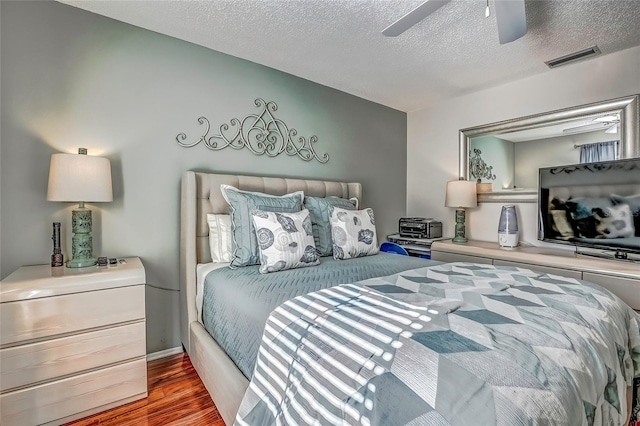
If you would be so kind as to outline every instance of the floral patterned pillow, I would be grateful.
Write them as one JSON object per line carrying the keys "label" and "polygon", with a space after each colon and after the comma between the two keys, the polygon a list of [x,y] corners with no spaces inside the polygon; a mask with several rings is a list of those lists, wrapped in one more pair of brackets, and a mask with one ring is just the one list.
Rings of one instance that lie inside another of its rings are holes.
{"label": "floral patterned pillow", "polygon": [[313,236],[311,219],[308,210],[304,209],[302,211],[293,213],[282,213],[257,210],[251,211],[260,253],[260,273],[267,273],[290,269],[317,265],[320,263]]}
{"label": "floral patterned pillow", "polygon": [[379,250],[377,239],[373,210],[369,208],[357,211],[343,209],[338,207],[334,207],[331,216],[331,224],[333,244],[333,255],[334,259],[341,260],[377,254]]}

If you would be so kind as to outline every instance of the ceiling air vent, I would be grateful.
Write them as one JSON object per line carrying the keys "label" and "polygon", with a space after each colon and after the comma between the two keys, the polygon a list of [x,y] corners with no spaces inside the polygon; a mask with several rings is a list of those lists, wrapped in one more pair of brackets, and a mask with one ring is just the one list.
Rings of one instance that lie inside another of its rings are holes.
{"label": "ceiling air vent", "polygon": [[594,45],[594,46],[551,60],[544,62],[550,68],[554,68],[588,58],[602,54],[598,47]]}

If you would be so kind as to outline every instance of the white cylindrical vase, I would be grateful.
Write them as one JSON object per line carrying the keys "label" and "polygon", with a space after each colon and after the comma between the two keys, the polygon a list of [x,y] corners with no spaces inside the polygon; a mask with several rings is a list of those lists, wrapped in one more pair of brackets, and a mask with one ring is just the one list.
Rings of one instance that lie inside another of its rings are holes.
{"label": "white cylindrical vase", "polygon": [[513,248],[518,246],[519,238],[518,220],[515,205],[506,205],[502,207],[498,228],[498,239],[499,245],[503,248]]}

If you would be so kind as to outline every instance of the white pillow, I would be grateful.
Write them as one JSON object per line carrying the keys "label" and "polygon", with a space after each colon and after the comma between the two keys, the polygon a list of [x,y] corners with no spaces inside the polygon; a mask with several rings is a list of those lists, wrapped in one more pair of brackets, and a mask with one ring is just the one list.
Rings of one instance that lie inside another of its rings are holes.
{"label": "white pillow", "polygon": [[209,241],[211,256],[213,262],[231,262],[233,258],[231,219],[229,214],[207,214],[207,220],[209,227]]}
{"label": "white pillow", "polygon": [[341,260],[377,254],[379,250],[377,239],[373,210],[369,208],[359,211],[343,209],[338,207],[334,207],[331,216],[331,225],[333,245],[333,257],[337,260]]}
{"label": "white pillow", "polygon": [[270,212],[259,210],[252,210],[252,217],[260,254],[260,273],[266,273],[317,265],[320,263],[313,236],[310,215],[306,208],[299,212],[289,213]]}

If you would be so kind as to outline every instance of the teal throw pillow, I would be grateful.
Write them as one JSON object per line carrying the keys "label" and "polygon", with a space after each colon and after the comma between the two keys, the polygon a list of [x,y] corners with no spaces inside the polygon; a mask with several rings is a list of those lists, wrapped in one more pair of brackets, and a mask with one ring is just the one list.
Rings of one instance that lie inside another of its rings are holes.
{"label": "teal throw pillow", "polygon": [[222,184],[221,189],[222,195],[230,206],[229,211],[231,217],[233,256],[230,266],[235,267],[260,264],[260,258],[258,244],[251,212],[257,210],[288,213],[302,211],[304,192],[300,191],[280,196],[276,196],[267,194],[240,190],[232,186]]}
{"label": "teal throw pillow", "polygon": [[357,209],[359,201],[355,198],[349,199],[345,199],[337,197],[305,197],[304,201],[304,205],[310,212],[314,240],[317,249],[320,256],[331,256],[333,252],[333,241],[331,235],[331,210],[335,207],[351,210]]}

